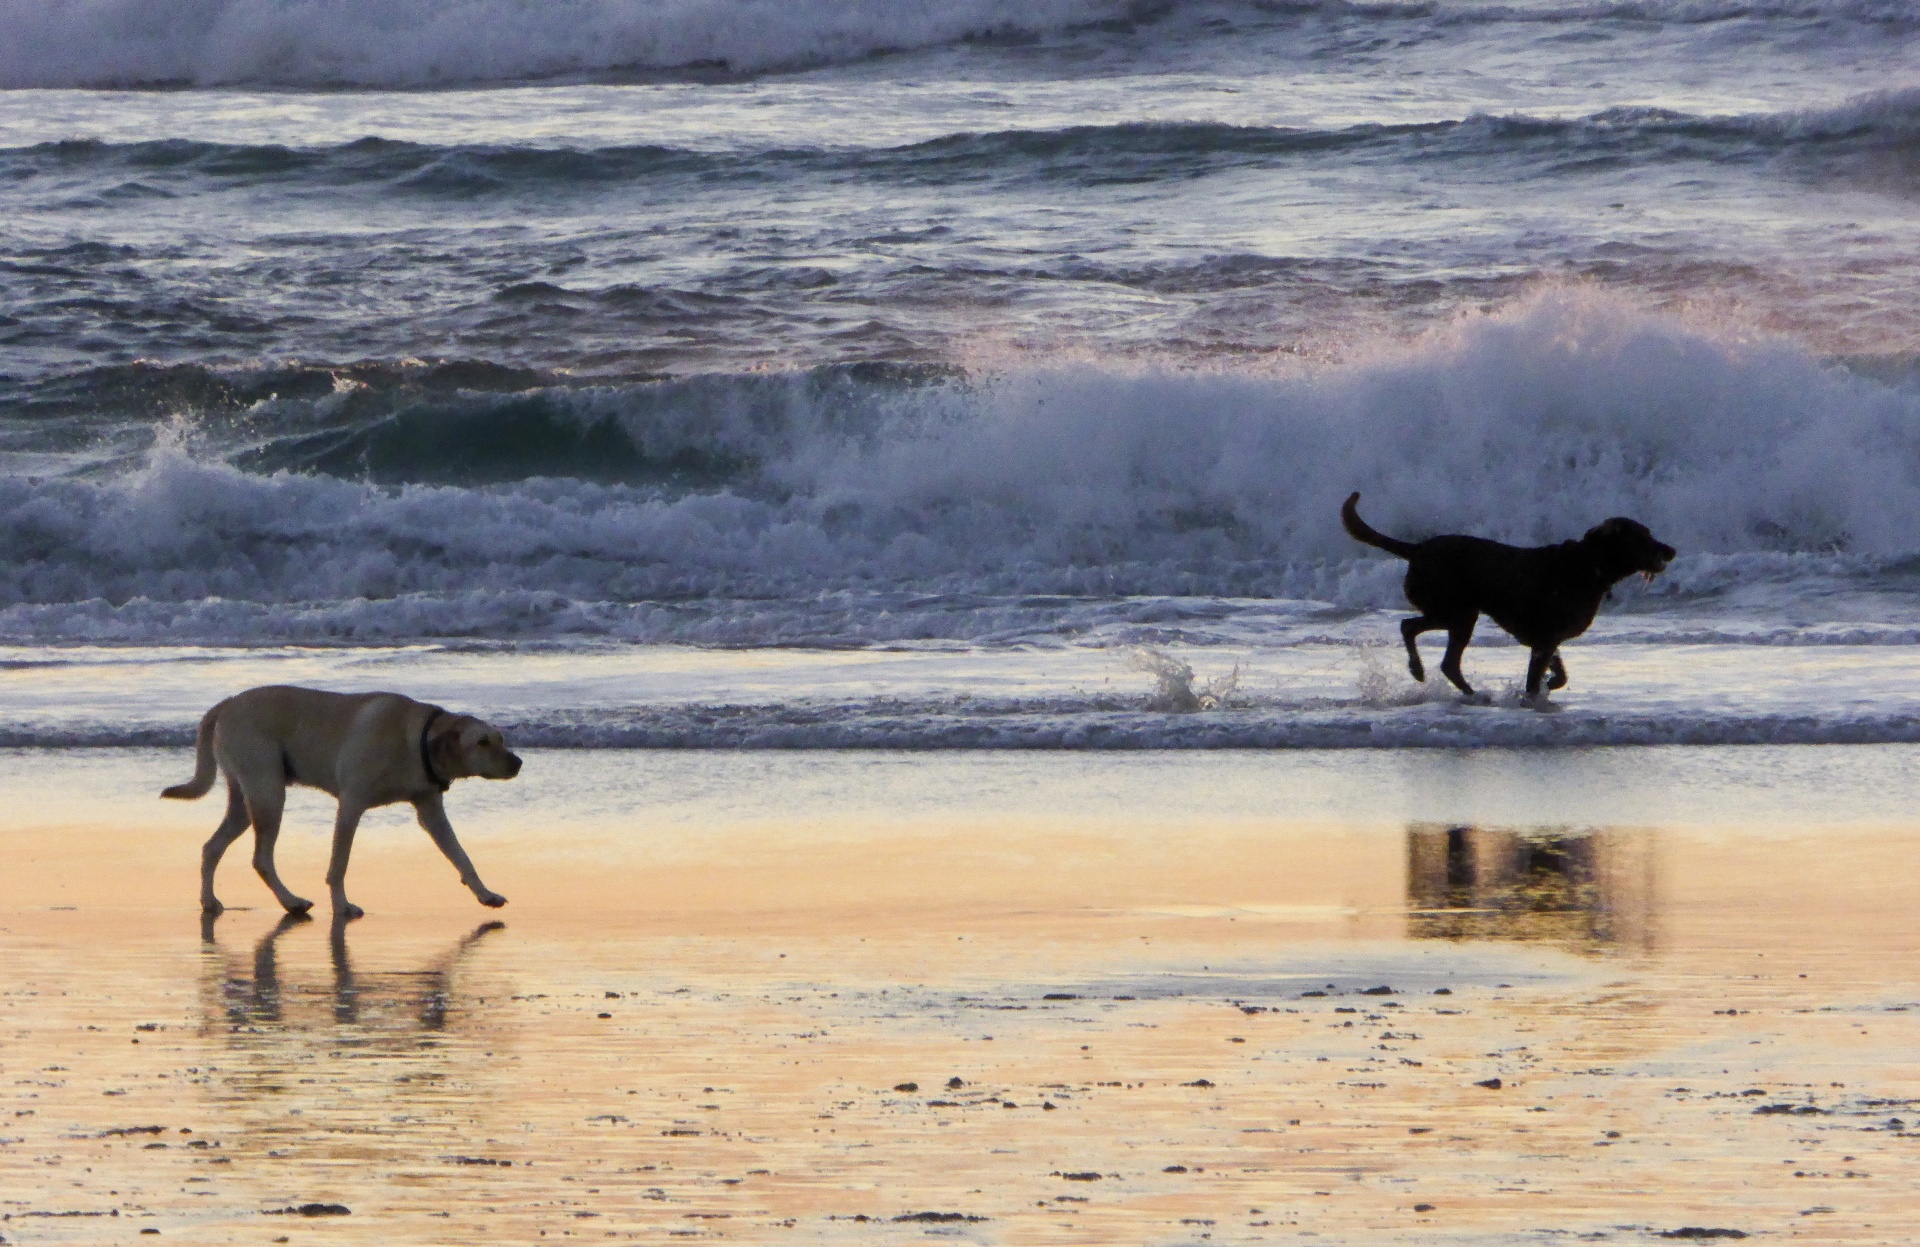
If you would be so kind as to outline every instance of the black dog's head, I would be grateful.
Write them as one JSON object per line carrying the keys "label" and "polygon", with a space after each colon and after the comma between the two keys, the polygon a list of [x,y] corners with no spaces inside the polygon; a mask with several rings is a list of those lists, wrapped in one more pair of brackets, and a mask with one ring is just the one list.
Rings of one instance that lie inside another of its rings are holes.
{"label": "black dog's head", "polygon": [[1593,555],[1598,566],[1611,581],[1636,573],[1652,576],[1664,570],[1677,553],[1674,548],[1656,539],[1644,524],[1625,517],[1612,517],[1590,529],[1580,541]]}

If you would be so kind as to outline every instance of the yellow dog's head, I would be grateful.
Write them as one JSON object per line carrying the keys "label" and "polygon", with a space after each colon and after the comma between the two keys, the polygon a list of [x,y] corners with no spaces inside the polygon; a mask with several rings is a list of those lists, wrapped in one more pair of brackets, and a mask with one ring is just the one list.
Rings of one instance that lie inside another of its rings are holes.
{"label": "yellow dog's head", "polygon": [[464,777],[479,777],[502,780],[513,779],[521,771],[522,759],[506,747],[502,733],[487,722],[469,715],[448,714],[435,721],[426,739],[425,747],[436,771],[448,780]]}

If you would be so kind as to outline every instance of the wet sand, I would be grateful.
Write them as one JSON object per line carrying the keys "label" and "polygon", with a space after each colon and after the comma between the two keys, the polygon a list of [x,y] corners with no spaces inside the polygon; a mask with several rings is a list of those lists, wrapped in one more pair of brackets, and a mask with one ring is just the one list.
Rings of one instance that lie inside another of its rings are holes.
{"label": "wet sand", "polygon": [[[1443,783],[1388,756],[984,759],[533,754],[524,784],[457,787],[448,804],[485,877],[513,901],[497,915],[473,905],[423,837],[390,814],[363,833],[351,879],[362,922],[280,922],[238,848],[221,875],[229,914],[204,925],[194,910],[196,851],[220,810],[150,798],[186,768],[184,751],[14,752],[0,766],[0,1237],[8,1243],[451,1243],[722,1238],[740,1242],[1511,1243],[1700,1241],[1707,1230],[1810,1242],[1899,1243],[1920,1232],[1911,1194],[1920,1180],[1920,822],[1897,819],[1917,750],[1707,752],[1679,794],[1673,750],[1461,762],[1520,774]],[[294,889],[320,896],[326,804],[309,796],[290,811],[281,867]],[[1618,818],[1611,774],[1645,774],[1674,788],[1684,818]],[[1511,819],[1513,792],[1561,793],[1538,823]],[[1876,794],[1863,804],[1832,785],[1851,773]]]}

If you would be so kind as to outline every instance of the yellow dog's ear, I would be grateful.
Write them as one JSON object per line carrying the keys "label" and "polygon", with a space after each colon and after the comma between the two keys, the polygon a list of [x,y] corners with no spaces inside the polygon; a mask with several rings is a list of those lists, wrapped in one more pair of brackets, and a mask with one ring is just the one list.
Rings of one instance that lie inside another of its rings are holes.
{"label": "yellow dog's ear", "polygon": [[471,719],[463,715],[445,715],[437,722],[426,740],[427,755],[439,780],[451,780],[469,774],[462,766],[461,732]]}

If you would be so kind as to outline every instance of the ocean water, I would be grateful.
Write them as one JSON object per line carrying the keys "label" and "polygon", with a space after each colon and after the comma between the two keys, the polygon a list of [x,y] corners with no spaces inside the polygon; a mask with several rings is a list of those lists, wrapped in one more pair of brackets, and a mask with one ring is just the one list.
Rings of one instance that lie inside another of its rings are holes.
{"label": "ocean water", "polygon": [[[1171,747],[1920,741],[1920,148],[1920,11],[1904,0],[1132,0],[552,0],[97,0],[0,0],[0,739],[0,744],[181,744],[209,702],[255,682],[396,688],[489,715],[531,745],[1166,748]],[[1525,655],[1488,623],[1467,658],[1485,705],[1409,680],[1397,650],[1400,564],[1348,539],[1336,508],[1356,488],[1374,525],[1405,537],[1460,530],[1527,544],[1568,539],[1611,514],[1637,516],[1682,554],[1655,582],[1622,584],[1593,630],[1565,650],[1574,681],[1544,714],[1517,699]]]}

